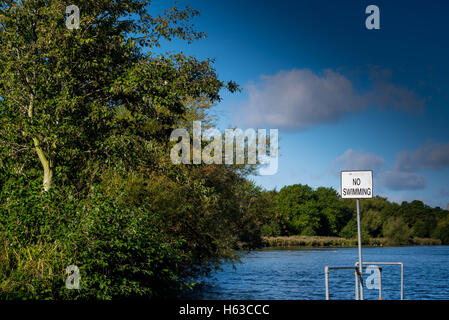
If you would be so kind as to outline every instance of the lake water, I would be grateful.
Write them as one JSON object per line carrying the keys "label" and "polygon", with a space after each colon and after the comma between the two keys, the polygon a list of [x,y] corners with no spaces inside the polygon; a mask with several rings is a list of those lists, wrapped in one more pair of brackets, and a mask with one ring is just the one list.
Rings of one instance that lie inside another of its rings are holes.
{"label": "lake water", "polygon": [[[250,300],[257,299],[290,300],[319,300],[325,298],[324,266],[353,266],[358,259],[358,253],[357,248],[333,248],[331,249],[267,249],[249,252],[239,252],[242,264],[224,264],[221,271],[217,271],[205,280],[201,290],[195,293],[194,298],[201,299],[239,299]],[[420,300],[433,299],[449,299],[449,246],[418,246],[414,247],[391,247],[363,248],[363,261],[394,262],[404,262],[404,299]],[[354,299],[355,294],[354,275],[353,270],[331,270],[329,277],[330,299]],[[400,299],[400,266],[382,266],[382,295],[384,299]],[[369,290],[364,286],[365,299],[378,299],[378,290],[374,289]]]}

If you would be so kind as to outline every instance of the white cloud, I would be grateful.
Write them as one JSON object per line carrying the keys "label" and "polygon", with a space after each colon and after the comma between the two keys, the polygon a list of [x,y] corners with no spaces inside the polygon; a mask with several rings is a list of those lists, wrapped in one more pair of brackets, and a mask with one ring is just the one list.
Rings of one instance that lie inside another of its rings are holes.
{"label": "white cloud", "polygon": [[417,175],[417,174],[409,172],[404,172],[393,170],[385,171],[379,174],[379,179],[381,184],[392,190],[413,190],[424,189],[426,186],[426,181],[425,177]]}
{"label": "white cloud", "polygon": [[441,144],[431,143],[433,144],[428,144],[414,151],[403,151],[398,154],[396,162],[396,169],[403,171],[408,171],[440,169],[449,167],[449,143],[445,144]]}
{"label": "white cloud", "polygon": [[341,155],[334,160],[331,165],[331,169],[334,171],[349,170],[379,170],[383,167],[385,163],[384,159],[376,155],[370,153],[362,152],[358,152],[352,149],[348,149]]}
{"label": "white cloud", "polygon": [[390,107],[408,110],[423,109],[424,103],[412,91],[394,84],[384,77],[376,77],[373,81],[372,91],[362,94],[356,92],[351,81],[340,73],[330,70],[325,70],[320,74],[316,74],[308,69],[293,69],[289,71],[281,71],[274,75],[265,75],[261,77],[259,82],[249,84],[246,88],[248,95],[248,100],[239,111],[238,121],[250,126],[256,126],[278,128],[289,130],[304,130],[312,126],[333,123],[337,122],[347,114],[360,111],[369,106],[374,105],[381,107]]}
{"label": "white cloud", "polygon": [[426,188],[426,178],[411,172],[405,172],[395,168],[388,170],[384,170],[385,160],[381,157],[374,154],[360,151],[356,151],[352,149],[348,149],[334,160],[330,166],[330,170],[336,175],[342,170],[373,170],[375,180],[377,180],[380,186],[385,187],[391,190],[416,190]]}
{"label": "white cloud", "polygon": [[[414,172],[421,170],[435,170],[449,167],[449,144],[440,144],[432,143],[421,147],[414,151],[400,151],[397,155],[394,167],[390,170],[380,173],[379,177],[381,184],[392,190],[413,190],[424,189],[426,186],[426,181],[425,177]],[[443,188],[441,191],[441,196],[446,189]]]}

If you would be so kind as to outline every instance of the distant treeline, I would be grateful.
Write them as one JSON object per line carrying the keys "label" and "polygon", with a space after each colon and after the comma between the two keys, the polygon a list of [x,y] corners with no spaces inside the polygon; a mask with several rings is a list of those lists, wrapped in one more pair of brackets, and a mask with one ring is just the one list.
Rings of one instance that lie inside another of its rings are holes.
{"label": "distant treeline", "polygon": [[[355,200],[349,199],[342,199],[335,189],[322,187],[314,189],[306,185],[297,184],[284,187],[279,191],[266,191],[265,198],[269,198],[270,208],[260,231],[262,236],[290,236],[294,235],[309,236],[336,236],[346,238],[355,238],[357,234],[356,211]],[[386,238],[387,244],[411,244],[413,238],[433,238],[438,239],[444,244],[449,244],[449,212],[438,207],[433,208],[418,200],[399,204],[389,201],[385,198],[377,196],[373,198],[361,200],[361,219],[362,239],[377,238]]]}

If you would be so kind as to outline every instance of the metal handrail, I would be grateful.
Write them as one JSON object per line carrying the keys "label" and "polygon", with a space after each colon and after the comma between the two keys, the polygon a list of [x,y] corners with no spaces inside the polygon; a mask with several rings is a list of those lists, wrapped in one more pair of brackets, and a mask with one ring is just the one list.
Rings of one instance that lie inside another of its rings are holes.
{"label": "metal handrail", "polygon": [[[325,266],[325,280],[326,300],[329,300],[329,271],[333,269],[336,270],[348,270],[353,269],[355,277],[355,296],[356,300],[359,300],[359,277],[361,278],[360,281],[363,287],[363,280],[360,273],[359,262],[356,262],[354,266],[350,267],[343,266],[341,267],[335,267]],[[362,265],[401,265],[401,300],[405,299],[404,298],[404,264],[401,262],[362,262]],[[378,266],[379,272],[379,299],[382,299],[382,268]]]}
{"label": "metal handrail", "polygon": [[[401,300],[404,300],[404,264],[401,262],[362,262],[362,265],[400,265],[401,267]],[[359,263],[357,261],[355,264],[356,268],[357,267]]]}
{"label": "metal handrail", "polygon": [[347,267],[333,267],[325,266],[325,282],[326,296],[326,300],[329,300],[329,277],[328,279],[329,270],[333,270],[332,269],[336,270],[353,269],[355,274],[356,281],[356,285],[355,289],[356,291],[355,296],[356,294],[356,301],[358,298],[358,290],[357,279],[360,274],[357,266]]}

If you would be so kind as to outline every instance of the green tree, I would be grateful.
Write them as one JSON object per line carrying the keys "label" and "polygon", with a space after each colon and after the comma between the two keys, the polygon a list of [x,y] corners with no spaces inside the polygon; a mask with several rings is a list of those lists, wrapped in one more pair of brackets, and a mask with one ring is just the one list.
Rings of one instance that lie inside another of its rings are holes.
{"label": "green tree", "polygon": [[[207,271],[225,258],[235,257],[232,250],[241,238],[256,242],[259,223],[256,216],[258,204],[248,207],[244,201],[257,198],[260,190],[245,183],[245,169],[231,166],[174,166],[169,158],[171,130],[197,119],[209,120],[207,109],[220,100],[220,89],[237,90],[233,81],[226,84],[218,79],[211,60],[200,61],[182,54],[157,55],[152,52],[163,41],[178,38],[191,41],[204,36],[194,30],[189,20],[199,13],[189,8],[181,9],[174,7],[157,16],[150,14],[148,0],[77,0],[82,16],[79,30],[68,30],[64,24],[65,2],[36,0],[12,1],[0,1],[0,248],[0,296],[8,298],[93,298],[149,297],[164,296],[191,285],[186,280],[197,271]],[[70,263],[79,264],[84,285],[80,292],[68,292],[63,287],[64,269]],[[240,229],[248,225],[246,233]]]}
{"label": "green tree", "polygon": [[392,244],[406,244],[409,242],[411,235],[411,231],[408,225],[404,221],[402,217],[391,217],[384,223],[383,228],[383,234],[388,240]]}
{"label": "green tree", "polygon": [[285,224],[289,234],[314,235],[319,235],[326,236],[337,235],[347,223],[352,214],[341,200],[337,192],[332,188],[327,188],[321,187],[314,190],[310,186],[297,184],[298,185],[287,186],[281,189],[276,196],[276,210],[279,214],[281,218],[281,224]]}
{"label": "green tree", "polygon": [[436,238],[440,239],[441,240],[443,244],[449,244],[449,217],[447,214],[445,217],[440,219],[432,235]]}
{"label": "green tree", "polygon": [[79,30],[67,30],[64,21],[66,2],[59,0],[34,0],[16,1],[0,1],[0,137],[0,163],[10,167],[18,174],[24,174],[23,168],[32,167],[39,161],[43,175],[43,189],[48,192],[55,178],[64,183],[77,180],[79,186],[86,186],[82,180],[95,178],[95,168],[100,163],[134,168],[154,162],[154,140],[165,141],[170,130],[186,112],[185,100],[206,97],[211,103],[219,100],[219,90],[226,86],[232,91],[237,88],[232,82],[227,85],[218,80],[210,60],[199,61],[179,53],[168,56],[152,55],[152,49],[159,46],[162,39],[169,41],[176,37],[190,41],[200,38],[204,35],[195,31],[188,20],[199,13],[189,8],[182,10],[173,7],[157,17],[149,14],[149,0],[83,0],[77,1],[82,17]]}
{"label": "green tree", "polygon": [[315,192],[316,200],[318,204],[320,212],[324,215],[323,220],[323,224],[319,231],[320,235],[331,235],[333,236],[338,234],[350,219],[352,215],[352,211],[347,208],[342,202],[338,193],[334,188],[330,188],[318,187]]}
{"label": "green tree", "polygon": [[363,217],[361,221],[362,229],[367,232],[368,235],[372,237],[379,237],[382,231],[382,222],[380,212],[371,209],[369,210],[363,214]]}
{"label": "green tree", "polygon": [[[304,203],[313,199],[313,189],[306,185],[298,184],[294,185],[283,187],[276,196],[276,210],[280,215],[282,220],[282,224],[286,226],[286,231],[292,234],[300,234],[302,230],[307,224],[306,217],[300,218],[300,217],[304,210],[309,208],[303,207]],[[309,221],[316,225],[316,221]]]}

